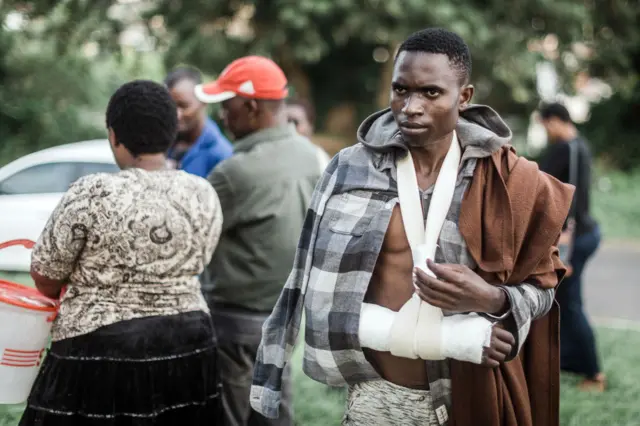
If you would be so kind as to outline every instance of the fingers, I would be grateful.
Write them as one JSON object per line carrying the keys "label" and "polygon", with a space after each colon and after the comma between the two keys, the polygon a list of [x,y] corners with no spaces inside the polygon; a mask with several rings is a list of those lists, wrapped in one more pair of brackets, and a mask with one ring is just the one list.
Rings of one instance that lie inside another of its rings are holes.
{"label": "fingers", "polygon": [[502,363],[506,357],[506,355],[490,347],[488,348],[484,348],[483,363],[481,364],[491,368],[497,367]]}
{"label": "fingers", "polygon": [[510,354],[512,349],[512,345],[501,340],[492,338],[491,347],[491,348],[499,353],[504,355],[503,359]]}
{"label": "fingers", "polygon": [[415,268],[416,277],[418,286],[424,288],[429,288],[436,292],[451,295],[455,294],[459,288],[457,286],[449,282],[446,282],[430,276],[425,272],[419,268]]}
{"label": "fingers", "polygon": [[514,337],[511,332],[508,331],[502,328],[500,328],[494,327],[492,331],[492,341],[494,337],[495,338],[511,346],[511,347],[514,346],[516,342]]}
{"label": "fingers", "polygon": [[418,294],[422,300],[434,306],[447,310],[455,310],[459,300],[459,289],[454,285],[450,283],[442,281],[428,275],[423,271],[419,269],[416,269],[416,284],[418,288]]}
{"label": "fingers", "polygon": [[428,268],[440,279],[446,281],[455,283],[460,282],[463,278],[463,270],[457,265],[441,264],[437,264],[428,258],[427,263]]}
{"label": "fingers", "polygon": [[457,300],[451,297],[441,293],[436,292],[428,287],[420,287],[417,292],[419,297],[424,301],[433,306],[446,310],[450,311],[454,311],[457,305]]}
{"label": "fingers", "polygon": [[499,366],[508,356],[511,352],[512,348],[515,343],[515,340],[511,333],[501,328],[494,328],[492,331],[491,346],[483,349],[482,365],[492,368]]}
{"label": "fingers", "polygon": [[486,346],[483,350],[483,353],[481,365],[486,366],[484,367],[494,368],[498,367],[500,365],[500,361],[494,358],[496,355],[495,351],[494,353],[491,348],[486,348]]}

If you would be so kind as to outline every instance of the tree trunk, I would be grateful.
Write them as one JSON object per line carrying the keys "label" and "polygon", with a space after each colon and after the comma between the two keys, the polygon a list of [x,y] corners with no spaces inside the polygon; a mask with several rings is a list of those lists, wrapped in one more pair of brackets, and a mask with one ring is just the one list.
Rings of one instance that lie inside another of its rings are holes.
{"label": "tree trunk", "polygon": [[393,75],[395,54],[399,44],[391,41],[387,47],[390,53],[390,57],[383,65],[379,80],[376,98],[376,105],[379,109],[383,109],[389,107],[389,101],[391,82]]}

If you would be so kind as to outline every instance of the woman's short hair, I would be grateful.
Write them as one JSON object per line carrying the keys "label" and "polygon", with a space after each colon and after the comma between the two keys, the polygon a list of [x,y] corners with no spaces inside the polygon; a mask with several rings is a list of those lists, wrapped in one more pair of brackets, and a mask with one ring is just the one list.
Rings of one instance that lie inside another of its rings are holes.
{"label": "woman's short hair", "polygon": [[118,142],[125,146],[134,156],[144,154],[165,153],[174,142],[177,134],[177,114],[176,105],[165,86],[149,80],[135,80],[121,86],[112,96],[109,102],[106,113],[106,127],[112,129]]}

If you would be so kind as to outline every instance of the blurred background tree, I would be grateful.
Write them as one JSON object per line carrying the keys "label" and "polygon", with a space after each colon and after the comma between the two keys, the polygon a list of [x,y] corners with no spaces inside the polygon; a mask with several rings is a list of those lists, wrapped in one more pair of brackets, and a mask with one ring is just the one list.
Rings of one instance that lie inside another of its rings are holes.
{"label": "blurred background tree", "polygon": [[0,164],[30,152],[51,146],[86,139],[105,137],[104,112],[109,94],[125,80],[136,75],[150,75],[146,69],[136,65],[145,58],[141,55],[126,55],[117,35],[124,29],[122,21],[110,18],[108,12],[114,2],[110,1],[0,1],[0,99]]}
{"label": "blurred background tree", "polygon": [[582,129],[589,139],[596,154],[609,165],[627,171],[640,168],[640,5],[640,1],[634,0],[601,1],[591,0],[589,4],[592,23],[589,28],[589,35],[595,47],[593,56],[589,64],[591,73],[608,81],[615,90],[612,97],[595,105],[592,110],[590,119]]}
{"label": "blurred background tree", "polygon": [[538,54],[527,49],[527,40],[542,38],[551,31],[567,42],[582,38],[582,23],[589,18],[581,2],[545,0],[536,2],[525,1],[478,1],[470,0],[435,3],[426,8],[421,0],[302,0],[295,2],[284,0],[265,1],[211,1],[187,8],[178,1],[156,2],[157,6],[149,14],[163,17],[166,48],[165,63],[170,67],[180,63],[190,63],[215,74],[231,59],[251,52],[270,55],[283,66],[297,92],[302,96],[311,98],[318,107],[322,127],[331,134],[353,134],[359,121],[374,109],[386,106],[393,61],[397,45],[412,31],[429,26],[442,26],[456,31],[469,43],[474,60],[474,79],[477,89],[477,101],[489,103],[499,110],[513,116],[524,116],[536,104],[535,67]]}
{"label": "blurred background tree", "polygon": [[[103,134],[101,115],[110,92],[121,82],[136,77],[160,79],[167,70],[182,64],[195,65],[211,78],[233,59],[251,53],[270,56],[285,68],[295,94],[309,98],[317,105],[320,131],[351,144],[359,121],[374,110],[386,106],[394,54],[399,43],[412,31],[429,26],[441,26],[457,32],[468,42],[473,54],[476,101],[493,105],[513,127],[517,144],[525,141],[530,115],[540,100],[536,87],[537,65],[544,61],[553,65],[567,94],[574,92],[576,79],[586,72],[606,80],[617,95],[604,102],[618,104],[618,111],[637,104],[638,58],[640,31],[638,24],[639,0],[536,0],[455,0],[426,5],[420,0],[117,0],[5,1],[0,2],[0,54],[0,81],[2,157],[19,155],[24,150]],[[614,128],[625,141],[637,137],[639,131],[605,105],[593,112],[604,117],[584,128],[600,153]],[[618,156],[610,152],[610,164],[628,168]]]}

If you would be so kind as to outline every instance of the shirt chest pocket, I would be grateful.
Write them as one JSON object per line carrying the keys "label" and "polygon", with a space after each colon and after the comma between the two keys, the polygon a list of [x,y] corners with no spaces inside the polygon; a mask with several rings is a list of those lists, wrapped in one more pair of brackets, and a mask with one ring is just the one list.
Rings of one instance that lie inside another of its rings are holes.
{"label": "shirt chest pocket", "polygon": [[340,194],[331,198],[328,202],[326,208],[327,228],[331,233],[356,237],[360,237],[366,234],[371,228],[372,219],[384,208],[385,203],[383,200],[373,199],[370,192],[358,190]]}

